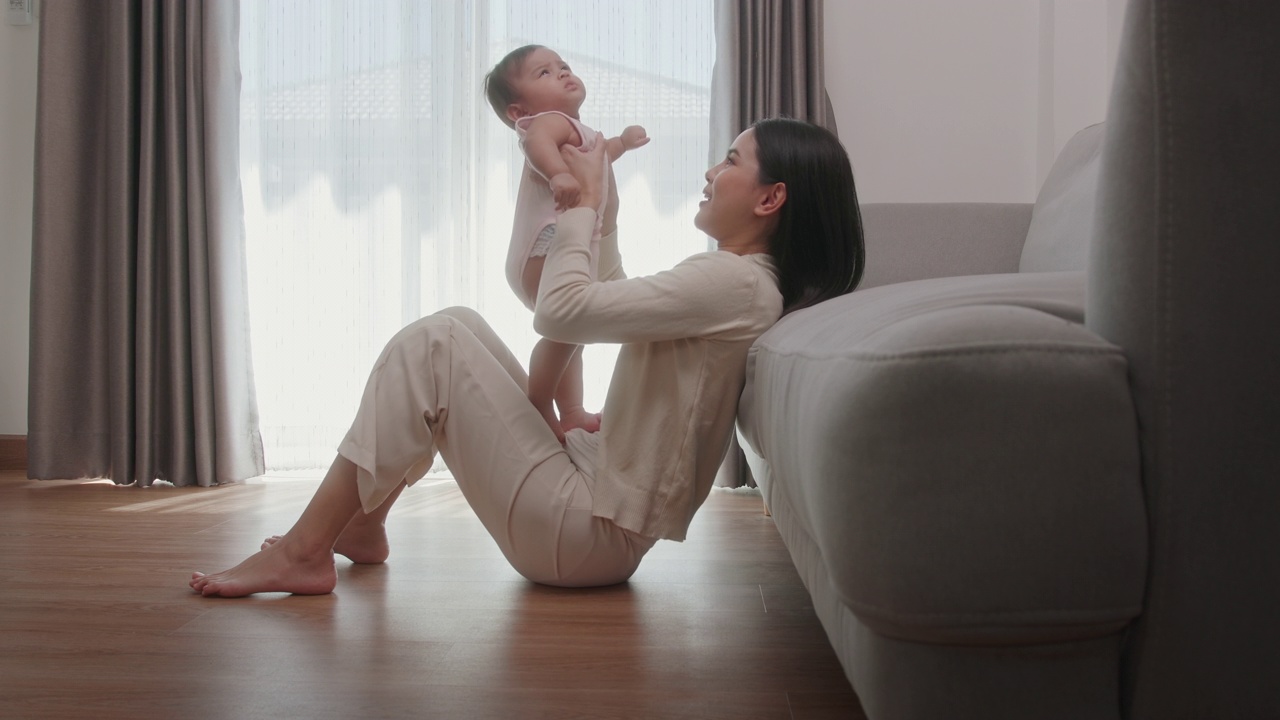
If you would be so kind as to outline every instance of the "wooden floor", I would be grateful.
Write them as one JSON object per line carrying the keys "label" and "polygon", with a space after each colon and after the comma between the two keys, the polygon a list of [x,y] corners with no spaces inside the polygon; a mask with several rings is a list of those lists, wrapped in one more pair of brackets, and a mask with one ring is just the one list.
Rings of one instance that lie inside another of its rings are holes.
{"label": "wooden floor", "polygon": [[331,596],[307,597],[271,594],[236,600],[200,598],[185,586],[191,570],[223,570],[256,549],[263,536],[287,529],[313,491],[314,481],[269,478],[242,485],[207,489],[123,488],[104,483],[30,482],[15,472],[0,474],[0,718],[555,718],[773,718],[790,720],[864,717],[771,520],[762,514],[759,497],[714,492],[682,543],[660,542],[627,585],[593,590],[561,590],[529,584],[510,568],[450,481],[425,481],[405,493],[388,521],[393,557],[383,566],[357,566],[339,558],[339,587]]}

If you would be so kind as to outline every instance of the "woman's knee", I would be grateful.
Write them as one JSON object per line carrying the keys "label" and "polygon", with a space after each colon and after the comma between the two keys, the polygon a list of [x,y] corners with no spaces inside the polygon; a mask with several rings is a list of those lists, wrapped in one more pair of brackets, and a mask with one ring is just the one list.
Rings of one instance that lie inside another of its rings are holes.
{"label": "woman's knee", "polygon": [[470,307],[462,306],[453,306],[437,311],[434,315],[443,316],[455,320],[472,331],[474,333],[477,328],[483,327],[487,327],[487,323],[479,313]]}
{"label": "woman's knee", "polygon": [[386,361],[393,356],[408,354],[419,355],[424,352],[428,352],[433,343],[437,343],[448,338],[458,321],[452,317],[444,316],[430,315],[406,325],[388,340],[382,352],[382,360]]}
{"label": "woman's knee", "polygon": [[388,341],[387,349],[417,346],[431,338],[450,337],[459,329],[464,329],[471,335],[481,337],[481,331],[488,329],[488,325],[481,315],[473,309],[463,306],[453,306],[423,317],[405,326]]}
{"label": "woman's knee", "polygon": [[455,306],[438,311],[435,315],[429,316],[446,319],[457,327],[465,328],[471,336],[475,337],[490,355],[497,359],[509,376],[513,378],[523,388],[527,381],[527,376],[523,367],[503,341],[480,313],[468,307],[462,306]]}

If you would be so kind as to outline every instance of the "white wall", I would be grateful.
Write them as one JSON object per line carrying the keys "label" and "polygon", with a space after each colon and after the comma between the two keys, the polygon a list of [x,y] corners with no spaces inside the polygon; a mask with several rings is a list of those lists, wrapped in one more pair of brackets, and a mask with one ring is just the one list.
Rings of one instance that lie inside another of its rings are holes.
{"label": "white wall", "polygon": [[1038,101],[1037,187],[1042,183],[1055,156],[1075,132],[1105,118],[1123,16],[1124,3],[1118,0],[1040,0],[1040,44]]}
{"label": "white wall", "polygon": [[27,431],[27,380],[28,372],[30,272],[38,32],[38,24],[13,26],[0,23],[0,434],[25,435]]}
{"label": "white wall", "polygon": [[825,3],[827,85],[835,109],[839,133],[852,158],[861,202],[1031,202],[1057,150],[1079,129],[1104,119],[1124,0],[964,0],[849,0]]}

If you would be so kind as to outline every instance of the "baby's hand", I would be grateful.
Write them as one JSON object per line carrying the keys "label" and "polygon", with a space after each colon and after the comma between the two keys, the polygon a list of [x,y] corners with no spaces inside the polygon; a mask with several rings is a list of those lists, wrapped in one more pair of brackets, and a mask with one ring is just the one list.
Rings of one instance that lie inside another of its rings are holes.
{"label": "baby's hand", "polygon": [[622,132],[620,136],[623,146],[628,151],[636,149],[648,143],[650,139],[642,126],[634,125],[625,128]]}
{"label": "baby's hand", "polygon": [[572,174],[565,172],[552,176],[549,180],[550,187],[554,195],[557,213],[577,206],[581,190],[580,184]]}

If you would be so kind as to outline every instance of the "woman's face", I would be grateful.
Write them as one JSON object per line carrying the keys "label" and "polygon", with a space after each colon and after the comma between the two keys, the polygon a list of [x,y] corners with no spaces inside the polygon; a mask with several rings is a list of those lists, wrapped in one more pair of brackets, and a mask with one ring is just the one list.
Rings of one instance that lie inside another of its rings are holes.
{"label": "woman's face", "polygon": [[708,170],[705,176],[708,184],[704,190],[704,198],[694,219],[695,226],[719,242],[722,249],[728,244],[759,240],[765,218],[757,214],[757,209],[768,194],[771,186],[761,183],[754,130],[749,128],[738,136],[722,161]]}

